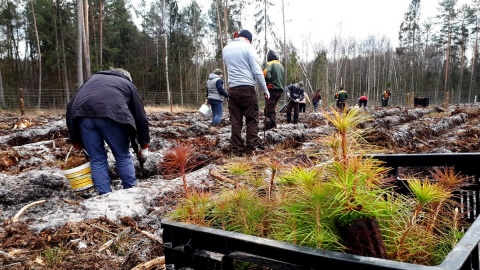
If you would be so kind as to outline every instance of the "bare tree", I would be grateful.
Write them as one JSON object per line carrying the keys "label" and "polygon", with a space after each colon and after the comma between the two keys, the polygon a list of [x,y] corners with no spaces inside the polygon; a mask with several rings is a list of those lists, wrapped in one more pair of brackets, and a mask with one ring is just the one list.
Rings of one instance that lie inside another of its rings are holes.
{"label": "bare tree", "polygon": [[103,67],[103,0],[100,0],[99,3],[99,13],[100,11],[99,20],[99,47],[100,63],[100,67]]}
{"label": "bare tree", "polygon": [[85,64],[85,69],[87,78],[90,77],[91,73],[90,52],[89,45],[89,41],[88,12],[88,0],[87,0],[83,2],[84,4],[84,19],[83,40]]}
{"label": "bare tree", "polygon": [[0,107],[1,107],[5,108],[6,106],[4,94],[3,77],[3,72],[0,68]]}
{"label": "bare tree", "polygon": [[39,110],[41,105],[42,89],[42,56],[40,48],[40,43],[37,26],[36,21],[36,17],[34,8],[33,1],[31,1],[32,14],[33,18],[37,44],[38,56],[39,69],[38,88],[38,102],[37,106]]}
{"label": "bare tree", "polygon": [[169,76],[169,72],[168,65],[169,67],[168,56],[168,39],[167,24],[166,15],[167,17],[166,11],[170,10],[168,5],[167,7],[167,0],[163,0],[163,8],[162,13],[163,25],[163,29],[165,44],[164,42],[165,50],[165,72],[166,80],[167,94],[168,100],[170,107],[170,111],[173,112],[173,105],[172,98],[170,90]]}
{"label": "bare tree", "polygon": [[83,38],[83,21],[84,23],[83,16],[83,0],[77,0],[77,88],[81,86],[83,83],[83,57],[82,53],[83,45],[82,46]]}

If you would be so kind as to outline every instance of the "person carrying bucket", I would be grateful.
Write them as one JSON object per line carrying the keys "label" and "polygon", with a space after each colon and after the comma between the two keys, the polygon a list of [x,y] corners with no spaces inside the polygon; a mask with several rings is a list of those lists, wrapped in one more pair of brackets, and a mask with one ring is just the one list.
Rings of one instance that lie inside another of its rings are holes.
{"label": "person carrying bucket", "polygon": [[134,164],[129,148],[131,144],[142,167],[149,154],[148,146],[150,142],[149,129],[149,124],[144,107],[137,89],[133,83],[129,72],[120,68],[112,68],[112,69],[95,73],[82,85],[67,105],[66,120],[71,142],[76,149],[84,148],[89,155],[92,179],[96,189],[101,195],[111,192],[109,170],[105,141],[111,150],[116,162],[116,168],[124,189],[134,187],[137,183]]}
{"label": "person carrying bucket", "polygon": [[228,94],[224,89],[224,83],[222,79],[224,73],[219,69],[217,68],[210,74],[207,83],[207,94],[206,92],[207,103],[210,104],[212,112],[212,126],[218,126],[223,116],[223,104],[224,98],[228,98]]}

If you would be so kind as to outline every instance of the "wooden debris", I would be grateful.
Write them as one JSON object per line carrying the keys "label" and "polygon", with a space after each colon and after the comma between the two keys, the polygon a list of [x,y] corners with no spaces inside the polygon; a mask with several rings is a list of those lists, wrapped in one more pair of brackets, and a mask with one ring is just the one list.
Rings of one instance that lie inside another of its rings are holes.
{"label": "wooden debris", "polygon": [[16,257],[8,253],[1,250],[0,251],[0,257],[4,257],[11,260],[15,259]]}
{"label": "wooden debris", "polygon": [[215,170],[214,169],[210,169],[209,171],[209,175],[218,180],[232,184],[235,184],[235,181],[221,175]]}
{"label": "wooden debris", "polygon": [[152,240],[156,241],[161,244],[163,244],[163,239],[162,239],[151,233],[147,231],[143,230],[138,230],[137,228],[137,231],[143,234]]}
{"label": "wooden debris", "polygon": [[12,219],[12,223],[14,223],[18,222],[20,216],[29,208],[36,205],[41,204],[47,201],[45,200],[41,200],[29,204],[20,209],[20,210]]}
{"label": "wooden debris", "polygon": [[123,237],[130,232],[130,228],[128,227],[118,234],[117,237],[114,238],[106,242],[106,243],[102,245],[98,251],[99,252],[100,252],[107,249],[108,248],[114,243],[119,240],[119,239]]}
{"label": "wooden debris", "polygon": [[33,123],[27,119],[21,119],[14,124],[13,130],[20,129],[25,129],[29,127],[33,126]]}
{"label": "wooden debris", "polygon": [[118,235],[115,233],[109,231],[95,224],[88,224],[91,226],[98,229],[111,234],[117,237]]}
{"label": "wooden debris", "polygon": [[164,268],[165,266],[165,258],[166,257],[162,256],[141,264],[136,266],[130,270],[146,270],[153,269],[157,267]]}
{"label": "wooden debris", "polygon": [[80,204],[80,201],[71,200],[69,199],[63,198],[62,200],[66,203],[73,205],[77,205]]}

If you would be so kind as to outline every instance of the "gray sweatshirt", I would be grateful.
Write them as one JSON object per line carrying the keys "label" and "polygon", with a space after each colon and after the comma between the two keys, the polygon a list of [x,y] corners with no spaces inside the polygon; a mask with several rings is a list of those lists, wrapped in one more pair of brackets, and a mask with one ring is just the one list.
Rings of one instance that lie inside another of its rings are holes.
{"label": "gray sweatshirt", "polygon": [[241,38],[237,38],[224,47],[223,52],[223,59],[225,62],[227,67],[229,87],[244,86],[255,86],[257,82],[262,89],[263,93],[267,93],[268,91],[261,67],[260,66],[255,57],[256,53],[253,46],[245,41]]}

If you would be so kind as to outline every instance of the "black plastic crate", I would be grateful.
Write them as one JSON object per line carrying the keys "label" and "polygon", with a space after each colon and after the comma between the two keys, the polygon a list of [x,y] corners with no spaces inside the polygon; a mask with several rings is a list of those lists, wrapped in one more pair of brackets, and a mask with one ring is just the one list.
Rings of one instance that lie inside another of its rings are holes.
{"label": "black plastic crate", "polygon": [[[480,270],[479,254],[480,230],[480,222],[477,218],[480,208],[479,186],[480,166],[480,153],[448,153],[444,154],[416,154],[372,155],[372,157],[385,162],[385,166],[391,168],[391,176],[396,176],[400,167],[427,167],[454,166],[457,173],[472,176],[472,184],[464,189],[459,199],[469,203],[468,209],[464,209],[467,220],[473,222],[465,234],[440,265],[436,266],[428,266],[412,264],[389,260],[355,255],[332,251],[311,248],[248,235],[173,221],[166,219],[162,220],[164,248],[167,269],[217,269],[234,270],[233,261],[238,260],[273,269],[285,270],[306,269],[389,269],[435,270],[473,269]],[[398,179],[398,186],[402,187],[401,179]]]}

